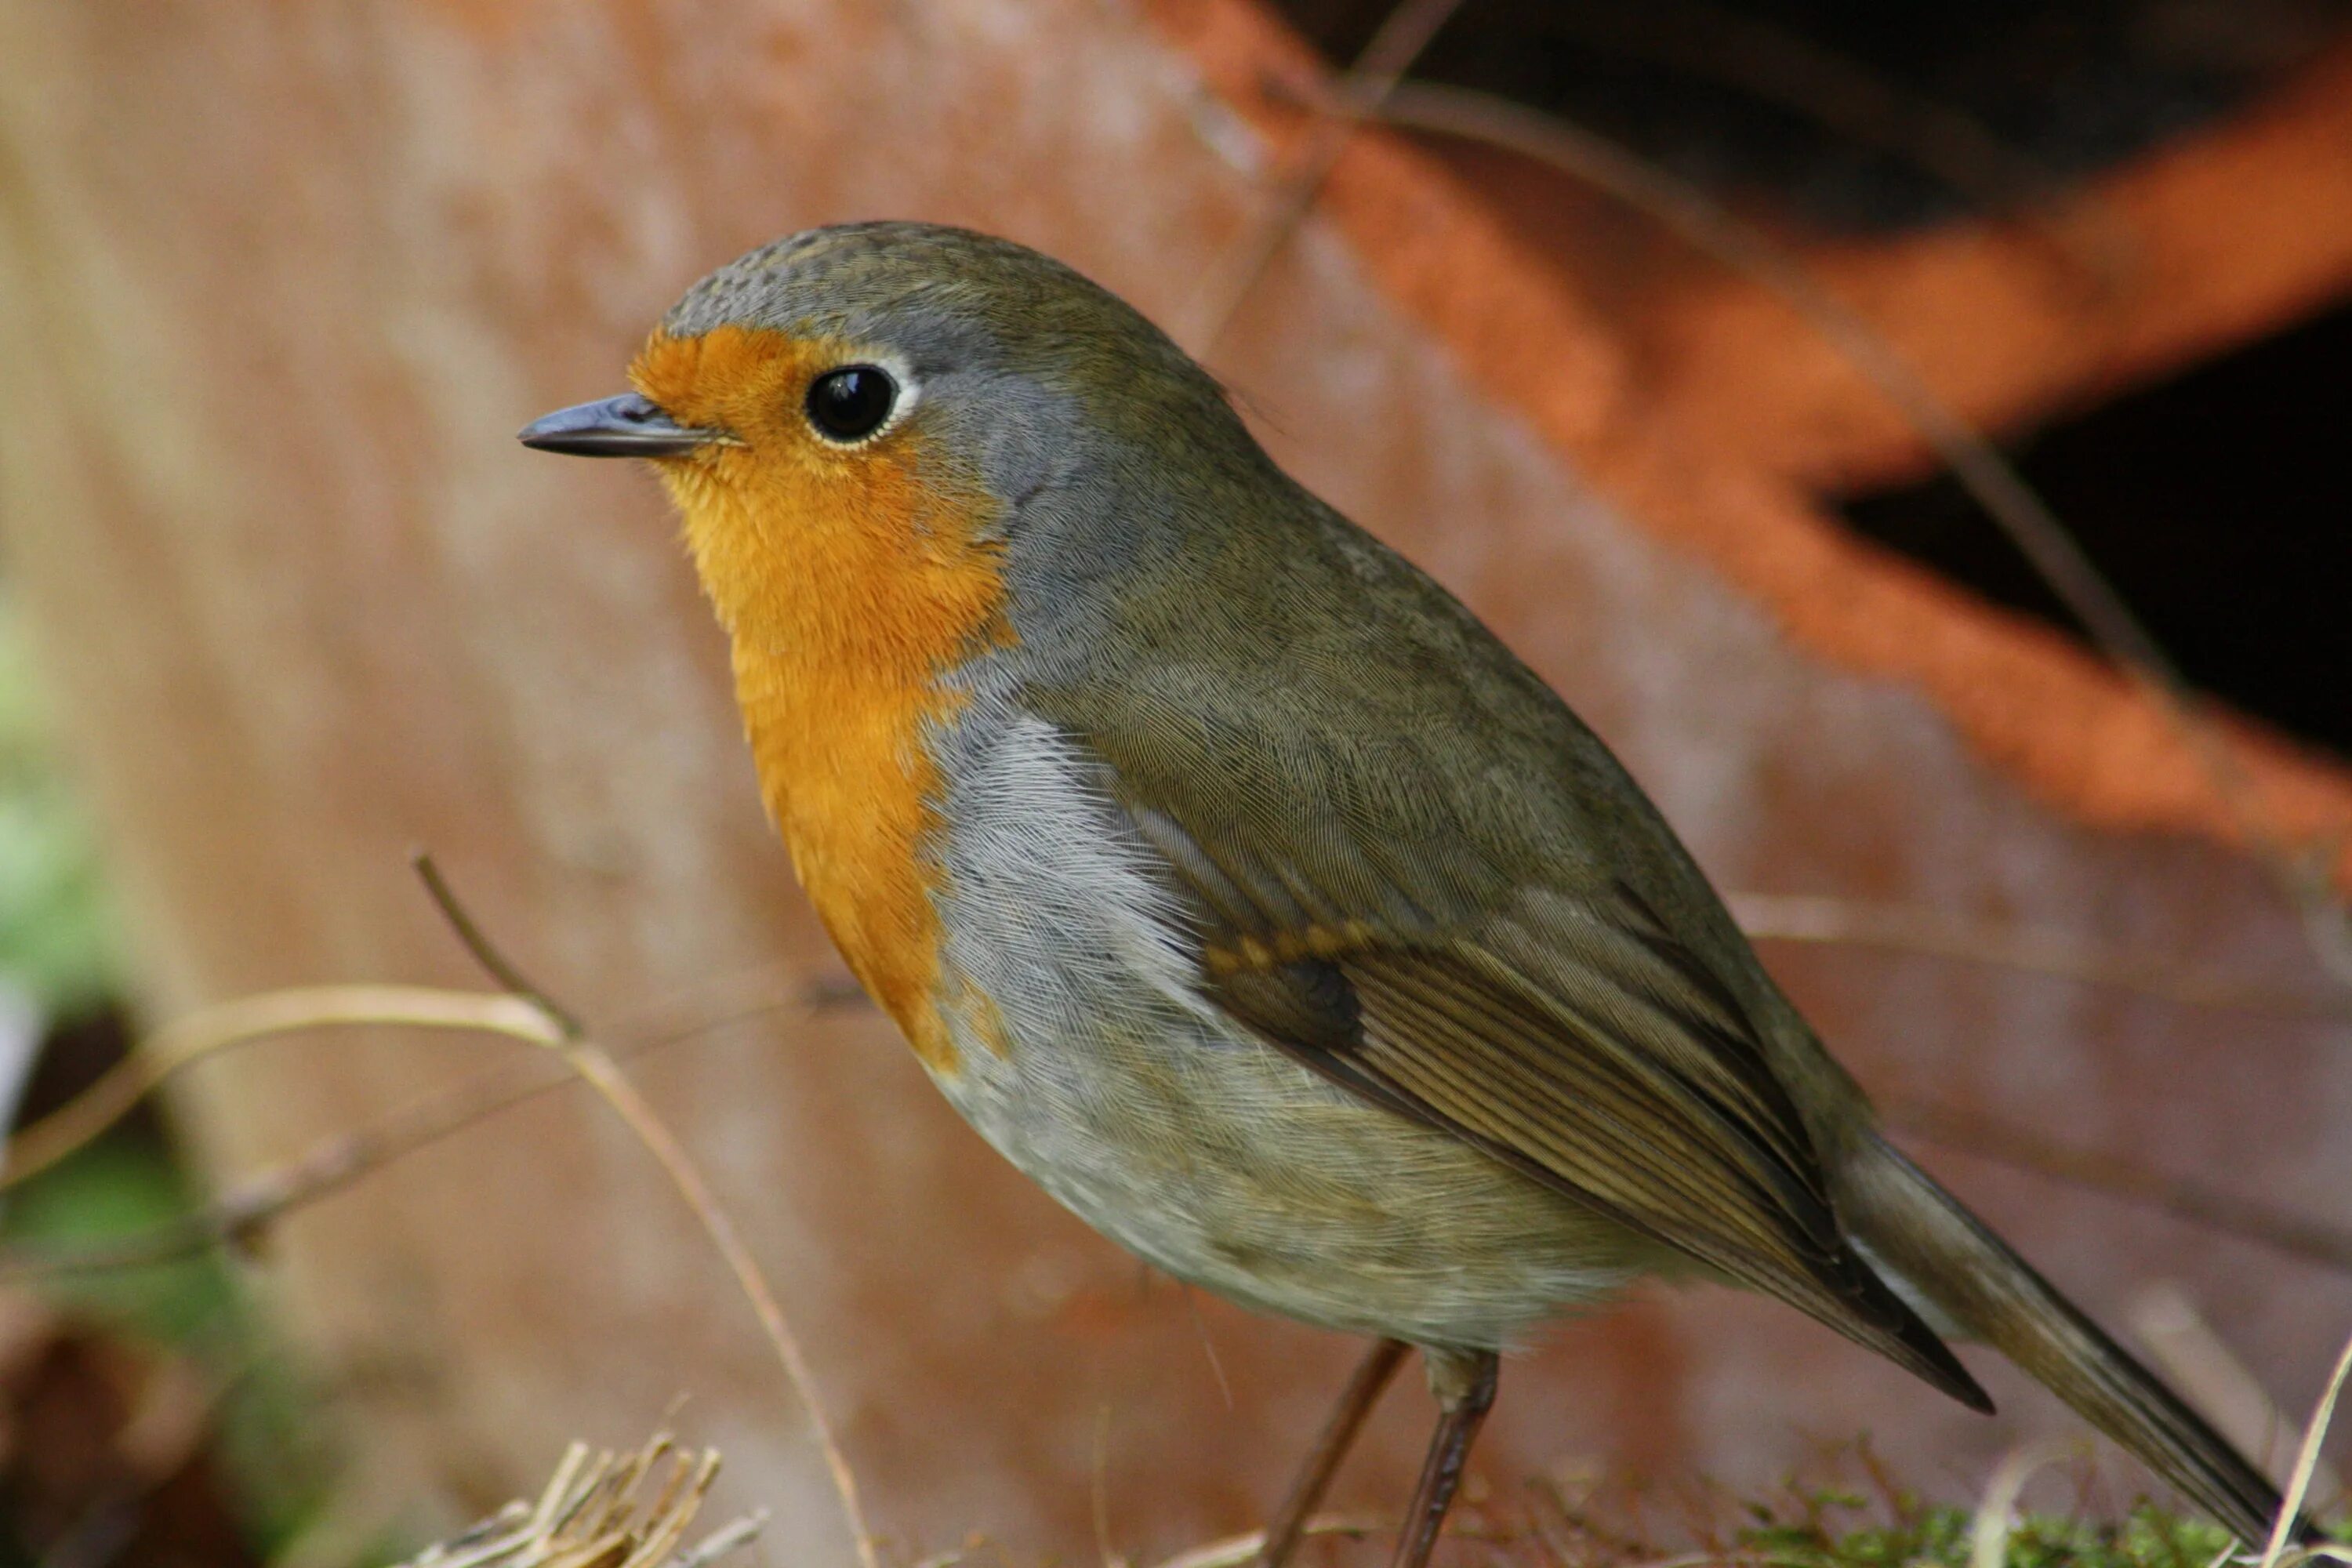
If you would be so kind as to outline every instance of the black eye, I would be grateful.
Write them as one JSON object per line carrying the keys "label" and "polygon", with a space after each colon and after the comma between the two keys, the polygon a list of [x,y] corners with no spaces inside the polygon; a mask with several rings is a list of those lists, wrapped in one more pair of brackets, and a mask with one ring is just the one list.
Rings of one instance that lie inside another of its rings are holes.
{"label": "black eye", "polygon": [[809,419],[821,434],[837,442],[856,441],[872,434],[888,419],[896,402],[897,385],[886,372],[872,365],[853,365],[824,374],[812,384],[805,403]]}

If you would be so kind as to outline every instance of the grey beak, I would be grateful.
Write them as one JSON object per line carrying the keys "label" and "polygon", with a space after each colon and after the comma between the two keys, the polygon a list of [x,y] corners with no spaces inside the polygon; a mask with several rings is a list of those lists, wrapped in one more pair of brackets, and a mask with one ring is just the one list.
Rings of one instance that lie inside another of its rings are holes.
{"label": "grey beak", "polygon": [[709,444],[731,439],[719,431],[680,426],[663,409],[641,395],[632,393],[561,409],[532,422],[518,432],[518,439],[528,447],[564,454],[593,457],[654,458],[684,455]]}

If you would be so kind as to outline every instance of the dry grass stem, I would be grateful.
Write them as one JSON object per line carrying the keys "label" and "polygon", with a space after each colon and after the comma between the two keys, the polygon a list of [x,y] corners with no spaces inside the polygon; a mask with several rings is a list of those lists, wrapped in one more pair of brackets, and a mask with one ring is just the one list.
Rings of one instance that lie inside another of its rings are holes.
{"label": "dry grass stem", "polygon": [[[411,1559],[404,1568],[703,1568],[751,1542],[766,1521],[764,1512],[736,1520],[689,1549],[682,1545],[707,1498],[720,1464],[717,1451],[677,1452],[669,1434],[658,1433],[641,1448],[631,1453],[591,1452],[584,1444],[572,1444],[535,1504],[516,1501],[463,1533]],[[649,1500],[638,1496],[649,1476],[662,1477]]]}
{"label": "dry grass stem", "polygon": [[[581,1034],[571,1015],[526,984],[519,994],[488,994],[414,987],[339,986],[268,993],[205,1009],[169,1026],[155,1037],[161,1043],[127,1059],[124,1068],[10,1144],[10,1155],[26,1160],[21,1174],[47,1166],[104,1129],[142,1095],[183,1066],[253,1039],[304,1030],[400,1025],[499,1035],[555,1052],[605,1100],[662,1167],[697,1217],[751,1305],[810,1421],[863,1568],[879,1568],[878,1554],[851,1473],[816,1391],[814,1374],[768,1283],[693,1161],[605,1050]],[[330,1150],[315,1167],[299,1167],[297,1186],[321,1191],[355,1173],[357,1154],[347,1146]],[[467,918],[451,921],[463,941],[503,983],[520,978]],[[436,1135],[488,1110],[471,1098],[429,1121]],[[426,872],[426,886],[445,912],[464,913],[436,872]],[[608,1568],[607,1559],[592,1555],[578,1560],[542,1558],[552,1568]],[[280,1213],[286,1202],[284,1194],[260,1195],[257,1209]],[[232,1216],[215,1220],[230,1236],[255,1222]],[[609,1568],[639,1567],[635,1558],[611,1557]]]}
{"label": "dry grass stem", "polygon": [[[2281,1510],[2261,1558],[2261,1568],[2281,1568],[2294,1521],[2302,1514],[2338,1397],[2352,1370],[2352,1340],[2347,1340],[2309,1422],[2285,1492]],[[2298,1562],[2320,1554],[2352,1562],[2341,1547],[2317,1546],[2300,1549],[2294,1555]]]}
{"label": "dry grass stem", "polygon": [[[2267,1475],[2280,1479],[2290,1473],[2304,1429],[2286,1416],[2262,1384],[2204,1320],[2193,1303],[2177,1286],[2159,1284],[2139,1293],[2126,1311],[2126,1321],[2168,1383]],[[2309,1495],[2324,1509],[2346,1500],[2341,1477],[2323,1460],[2313,1470]]]}
{"label": "dry grass stem", "polygon": [[[578,1081],[577,1075],[558,1064],[533,1058],[500,1065],[415,1099],[359,1129],[322,1139],[292,1161],[267,1167],[230,1184],[194,1212],[150,1228],[58,1252],[16,1250],[0,1259],[0,1281],[160,1265],[218,1247],[256,1243],[285,1215],[345,1189],[368,1174],[503,1111]],[[734,1006],[673,1031],[639,1039],[614,1053],[622,1061],[744,1021],[788,1011],[816,1011],[832,999],[830,989],[818,989],[806,995]],[[77,1131],[89,1133],[96,1124],[94,1118]]]}
{"label": "dry grass stem", "polygon": [[2081,1437],[2064,1437],[2029,1443],[2008,1454],[1995,1469],[1977,1511],[1971,1534],[1970,1568],[2004,1568],[2019,1500],[2027,1482],[2042,1469],[2084,1453],[2085,1446]]}
{"label": "dry grass stem", "polygon": [[878,1552],[866,1520],[854,1478],[816,1393],[814,1375],[767,1281],[683,1148],[604,1050],[589,1041],[550,1041],[618,1113],[667,1172],[699,1220],[755,1311],[794,1389],[813,1428],[855,1544],[861,1568],[880,1568]]}
{"label": "dry grass stem", "polygon": [[[1161,1561],[1155,1568],[1241,1568],[1256,1558],[1265,1541],[1264,1530],[1224,1538],[1191,1548]],[[1360,1516],[1318,1515],[1306,1523],[1300,1537],[1338,1537],[1358,1539],[1392,1528],[1392,1521]]]}
{"label": "dry grass stem", "polygon": [[162,1028],[67,1106],[8,1139],[0,1175],[0,1193],[49,1168],[111,1126],[165,1079],[191,1063],[226,1049],[275,1037],[323,1029],[394,1026],[514,1035],[535,1031],[537,1014],[527,1000],[425,987],[384,985],[334,985],[285,989],[231,1000],[184,1016]]}
{"label": "dry grass stem", "polygon": [[701,1225],[751,1305],[812,1426],[862,1568],[880,1568],[877,1548],[866,1519],[856,1481],[816,1390],[815,1376],[767,1280],[694,1162],[608,1053],[586,1036],[577,1018],[530,983],[475,922],[428,853],[420,852],[411,858],[426,891],[473,957],[511,994],[508,1000],[525,1000],[538,1030],[524,1037],[555,1050],[606,1101],[663,1168]]}

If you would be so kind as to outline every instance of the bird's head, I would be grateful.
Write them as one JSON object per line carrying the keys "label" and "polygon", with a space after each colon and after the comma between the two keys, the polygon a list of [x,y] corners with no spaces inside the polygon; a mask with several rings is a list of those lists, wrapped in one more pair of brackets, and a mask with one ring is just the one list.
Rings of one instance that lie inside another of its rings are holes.
{"label": "bird's head", "polygon": [[751,252],[698,282],[665,317],[632,365],[634,392],[550,414],[520,432],[527,446],[576,455],[651,458],[677,501],[704,584],[732,632],[770,641],[807,629],[773,621],[856,616],[884,637],[908,615],[975,633],[993,612],[1008,557],[1025,550],[1105,550],[1104,540],[1033,543],[1028,520],[1055,514],[1074,488],[1132,487],[1137,476],[1184,471],[1187,452],[1255,450],[1213,380],[1129,306],[1058,262],[1012,243],[954,228],[879,222],[810,230]]}

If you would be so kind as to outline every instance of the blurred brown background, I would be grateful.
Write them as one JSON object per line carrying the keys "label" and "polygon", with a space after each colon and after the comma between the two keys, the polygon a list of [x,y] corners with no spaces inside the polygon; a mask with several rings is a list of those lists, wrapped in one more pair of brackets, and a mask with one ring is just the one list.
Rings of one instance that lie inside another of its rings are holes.
{"label": "blurred brown background", "polygon": [[[1295,229],[1300,170],[1332,142],[1312,108],[1387,10],[1331,0],[824,0],[732,5],[362,0],[316,6],[0,0],[0,540],[122,895],[141,1014],[321,979],[477,982],[415,887],[404,854],[425,844],[546,986],[619,1040],[836,973],[760,815],[712,626],[648,478],[521,452],[511,431],[550,406],[610,392],[651,320],[700,272],[781,232],[853,216],[919,216],[1007,233],[1091,272],[1203,352],[1283,463],[1462,593],[1615,744],[1726,889],[1831,901],[1743,905],[1766,927],[1901,905],[2058,959],[2086,946],[2266,994],[2230,1006],[1857,942],[1768,944],[1772,968],[1897,1121],[1945,1120],[1919,1155],[2112,1326],[2150,1285],[2173,1281],[2293,1418],[2308,1408],[2352,1311],[2341,1268],[1986,1155],[1981,1122],[2341,1226],[2352,1178],[2352,1062],[2341,997],[2210,766],[2144,691],[2093,653],[1883,394],[1780,295],[1578,177],[1489,145],[1373,124],[1347,142]],[[2200,685],[2223,692],[2237,795],[2326,888],[2352,875],[2342,367],[2352,280],[2352,38],[2330,5],[1626,6],[1472,0],[1423,56],[1420,76],[1589,123],[1777,237],[1963,415],[2005,436]],[[876,1015],[741,1019],[640,1058],[633,1070],[708,1167],[800,1326],[878,1524],[908,1558],[984,1532],[1025,1559],[1114,1547],[1146,1556],[1259,1523],[1356,1349],[1152,1280],[1016,1177],[951,1115]],[[531,1487],[569,1436],[628,1443],[684,1393],[686,1430],[727,1450],[730,1502],[776,1509],[776,1559],[838,1560],[845,1547],[814,1449],[743,1302],[645,1154],[601,1107],[572,1089],[496,1117],[286,1221],[260,1268],[360,1475],[351,1506],[470,1514]],[[1753,1481],[1863,1430],[1906,1479],[1960,1497],[2010,1446],[2072,1420],[2005,1368],[1986,1372],[2003,1415],[1981,1421],[1770,1303],[1694,1292],[1570,1324],[1513,1373],[1476,1468],[1498,1484],[1565,1468]],[[217,1179],[296,1156],[515,1047],[347,1035],[258,1047],[192,1074],[175,1117]],[[1399,1497],[1424,1436],[1423,1396],[1405,1385],[1341,1485],[1343,1507]]]}

